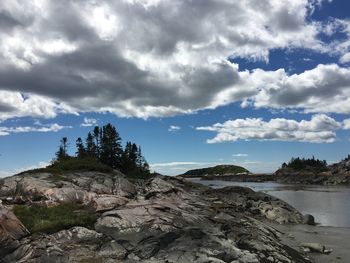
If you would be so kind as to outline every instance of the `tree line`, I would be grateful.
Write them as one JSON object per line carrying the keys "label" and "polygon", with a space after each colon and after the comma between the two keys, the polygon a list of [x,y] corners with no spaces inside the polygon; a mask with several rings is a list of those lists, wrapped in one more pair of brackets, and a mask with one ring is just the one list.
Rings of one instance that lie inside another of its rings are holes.
{"label": "tree line", "polygon": [[327,164],[326,160],[323,160],[315,159],[314,156],[311,158],[307,158],[309,159],[302,158],[302,159],[298,157],[296,158],[292,158],[288,163],[284,163],[282,164],[282,168],[291,168],[295,170],[301,170],[311,168],[316,169],[321,171],[323,170],[327,170]]}
{"label": "tree line", "polygon": [[87,134],[87,136],[84,141],[81,137],[77,138],[75,143],[76,149],[75,157],[69,156],[68,151],[68,138],[64,137],[61,139],[59,148],[56,154],[56,162],[60,162],[72,158],[82,159],[91,158],[97,160],[106,165],[114,169],[117,169],[130,176],[149,175],[149,166],[145,158],[142,154],[141,147],[131,142],[127,142],[123,149],[121,142],[122,141],[116,128],[109,123],[101,127],[95,126],[93,130]]}

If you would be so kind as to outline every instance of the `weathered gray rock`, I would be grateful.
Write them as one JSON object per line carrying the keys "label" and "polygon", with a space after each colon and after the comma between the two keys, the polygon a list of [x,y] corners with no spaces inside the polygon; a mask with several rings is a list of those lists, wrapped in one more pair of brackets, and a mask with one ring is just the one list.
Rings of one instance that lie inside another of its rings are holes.
{"label": "weathered gray rock", "polygon": [[313,216],[309,214],[305,214],[304,216],[303,214],[303,224],[314,225],[315,225],[315,220]]}
{"label": "weathered gray rock", "polygon": [[147,187],[147,191],[150,193],[163,193],[176,192],[180,190],[179,188],[161,178],[162,177],[156,176]]}
{"label": "weathered gray rock", "polygon": [[0,258],[12,252],[20,246],[19,240],[29,234],[29,232],[13,213],[9,210],[0,204]]}
{"label": "weathered gray rock", "polygon": [[[39,263],[44,262],[153,262],[238,262],[242,263],[253,262],[294,262],[303,263],[309,261],[296,251],[282,244],[279,239],[279,232],[258,220],[269,219],[278,222],[301,222],[302,217],[299,212],[280,200],[264,194],[256,193],[250,189],[238,187],[215,190],[180,179],[160,176],[134,184],[119,174],[90,173],[73,173],[60,175],[60,180],[49,174],[28,175],[25,180],[22,175],[12,177],[0,183],[1,198],[9,203],[6,194],[13,193],[23,197],[23,202],[41,204],[49,201],[53,204],[64,202],[82,203],[92,206],[99,216],[93,230],[78,226],[51,234],[39,234],[26,237],[26,232],[20,232],[19,238],[11,239],[9,243],[0,243],[3,255],[0,259],[0,263],[17,262]],[[32,199],[34,194],[37,199]]]}
{"label": "weathered gray rock", "polygon": [[310,250],[315,252],[324,253],[325,249],[325,246],[319,243],[301,243],[300,246],[306,248],[310,249]]}
{"label": "weathered gray rock", "polygon": [[204,192],[204,195],[208,196],[214,199],[212,204],[220,206],[220,201],[223,202],[221,205],[228,204],[234,207],[236,211],[241,211],[246,213],[250,215],[263,217],[276,222],[281,223],[302,223],[302,214],[294,208],[285,202],[277,198],[271,196],[264,193],[259,192],[255,192],[249,188],[235,186],[233,187],[227,187],[220,189],[211,189]]}
{"label": "weathered gray rock", "polygon": [[103,245],[98,252],[98,255],[101,257],[108,259],[125,259],[128,253],[126,249],[114,240],[111,241]]}
{"label": "weathered gray rock", "polygon": [[104,235],[93,230],[88,229],[84,227],[74,227],[68,230],[63,230],[53,234],[53,237],[61,242],[80,243],[99,243],[99,238],[100,240],[103,236]]}
{"label": "weathered gray rock", "polygon": [[93,206],[95,207],[96,211],[101,211],[110,210],[119,206],[121,206],[129,202],[129,199],[128,199],[124,197],[113,195],[100,195],[100,196],[93,198]]}
{"label": "weathered gray rock", "polygon": [[122,177],[116,177],[115,179],[113,193],[114,194],[118,196],[126,197],[130,198],[134,196],[137,192],[136,189],[136,187],[126,179]]}
{"label": "weathered gray rock", "polygon": [[46,196],[49,200],[61,203],[88,203],[92,201],[93,199],[97,197],[97,194],[92,192],[88,192],[84,190],[77,189],[68,187],[63,187],[65,188],[52,188],[47,190],[46,192]]}

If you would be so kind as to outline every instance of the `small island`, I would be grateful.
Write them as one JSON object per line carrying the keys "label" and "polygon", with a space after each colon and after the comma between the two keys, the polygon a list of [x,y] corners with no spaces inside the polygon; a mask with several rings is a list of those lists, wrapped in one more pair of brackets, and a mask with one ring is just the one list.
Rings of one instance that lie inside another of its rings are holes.
{"label": "small island", "polygon": [[204,177],[219,176],[219,177],[223,176],[236,175],[243,175],[251,173],[246,169],[240,166],[232,165],[217,165],[217,166],[205,168],[197,169],[190,170],[183,174],[182,176],[185,178]]}
{"label": "small island", "polygon": [[[213,167],[190,170],[179,176],[185,178],[191,178],[196,177],[205,180],[218,180],[244,182],[274,182],[306,185],[310,184],[321,185],[350,185],[350,155],[338,163],[337,163],[328,166],[326,160],[318,160],[313,157],[308,159],[302,158],[292,158],[288,163],[283,163],[279,169],[273,173],[269,174],[257,174],[251,173],[246,169],[242,167],[233,165],[221,165]],[[220,169],[222,166],[224,169]]]}

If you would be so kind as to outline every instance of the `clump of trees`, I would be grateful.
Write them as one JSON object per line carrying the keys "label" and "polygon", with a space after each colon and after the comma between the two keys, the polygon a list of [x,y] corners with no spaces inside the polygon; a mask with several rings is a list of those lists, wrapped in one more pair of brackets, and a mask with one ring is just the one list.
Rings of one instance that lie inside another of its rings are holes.
{"label": "clump of trees", "polygon": [[76,139],[76,150],[75,157],[69,156],[68,151],[68,138],[64,137],[61,139],[59,148],[56,154],[56,162],[63,162],[66,160],[74,158],[82,160],[91,159],[97,160],[111,168],[119,170],[128,176],[137,177],[148,175],[150,174],[149,170],[149,166],[141,151],[141,147],[131,142],[127,142],[124,148],[122,147],[121,138],[118,132],[114,126],[109,123],[101,127],[95,126],[93,130],[87,134],[85,141],[80,137]]}
{"label": "clump of trees", "polygon": [[324,171],[328,170],[326,160],[323,160],[315,159],[314,156],[311,158],[307,158],[309,159],[302,158],[302,159],[298,157],[297,158],[293,158],[287,163],[283,163],[282,165],[282,169],[286,168],[290,168],[296,170],[310,170]]}

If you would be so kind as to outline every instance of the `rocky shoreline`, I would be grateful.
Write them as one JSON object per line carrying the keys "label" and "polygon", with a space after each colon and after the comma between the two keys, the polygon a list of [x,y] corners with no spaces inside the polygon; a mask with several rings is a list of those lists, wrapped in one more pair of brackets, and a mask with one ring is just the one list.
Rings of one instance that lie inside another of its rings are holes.
{"label": "rocky shoreline", "polygon": [[200,177],[203,180],[220,180],[225,181],[248,182],[274,182],[288,184],[313,185],[350,185],[350,176],[347,174],[336,174],[334,175],[330,173],[320,173],[320,174],[309,172],[304,171],[300,172],[292,171],[284,171],[280,170],[273,174],[250,174],[238,175],[232,174],[216,176],[217,175],[209,175]]}
{"label": "rocky shoreline", "polygon": [[[225,181],[248,182],[274,182],[287,184],[316,185],[350,185],[350,154],[347,158],[337,163],[323,167],[324,169],[317,167],[307,166],[303,169],[296,169],[287,167],[283,167],[272,173],[264,173],[256,174],[248,172],[238,173],[224,173],[220,174],[216,173],[206,173],[200,174],[196,171],[212,171],[209,169],[203,169],[191,170],[182,175],[178,175],[178,177],[189,178],[200,178],[203,180],[220,180]],[[315,161],[313,158],[311,161]]]}
{"label": "rocky shoreline", "polygon": [[[0,259],[0,263],[17,262],[229,262],[235,263],[272,262],[313,262],[303,250],[293,248],[282,242],[283,233],[269,224],[290,224],[311,223],[310,216],[304,216],[288,204],[272,196],[242,187],[228,187],[221,189],[213,189],[178,178],[162,176],[157,176],[148,180],[136,180],[130,181],[118,172],[107,174],[95,172],[66,173],[59,176],[47,173],[21,174],[0,180]],[[97,219],[93,227],[75,226],[52,233],[39,233],[31,234],[12,212],[13,206],[18,203],[29,206],[53,206],[65,203],[78,203],[90,206]]]}

